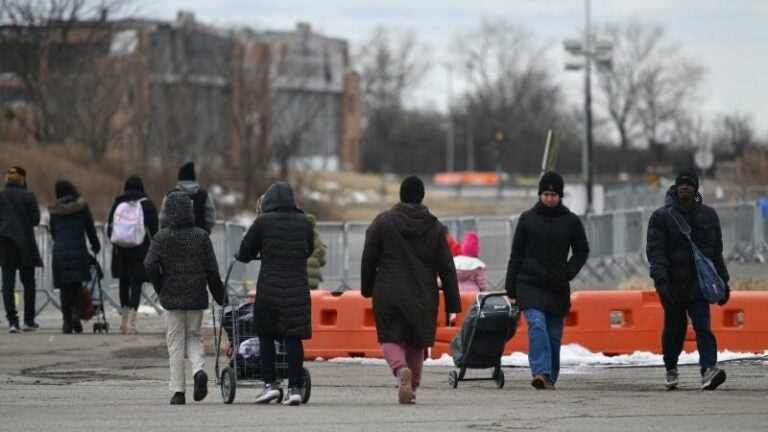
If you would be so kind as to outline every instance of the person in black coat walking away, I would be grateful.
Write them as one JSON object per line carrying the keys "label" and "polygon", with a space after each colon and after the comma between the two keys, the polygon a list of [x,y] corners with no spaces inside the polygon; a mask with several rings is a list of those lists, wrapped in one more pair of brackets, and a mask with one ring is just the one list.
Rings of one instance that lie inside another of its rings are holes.
{"label": "person in black coat walking away", "polygon": [[531,385],[537,389],[554,390],[559,375],[560,363],[560,349],[565,318],[570,308],[570,284],[587,261],[589,250],[587,238],[581,219],[562,204],[564,181],[558,173],[550,171],[541,176],[538,190],[539,200],[533,208],[521,214],[514,234],[505,285],[508,296],[516,302],[524,313],[528,326],[529,350],[529,362],[533,379]]}
{"label": "person in black coat walking away", "polygon": [[259,338],[261,350],[261,370],[265,385],[263,392],[256,398],[256,403],[269,403],[279,398],[280,392],[276,382],[275,359],[275,340],[284,340],[288,363],[289,381],[288,393],[283,403],[287,405],[299,405],[301,401],[301,389],[304,385],[302,340],[311,338],[311,303],[307,272],[307,259],[313,254],[314,242],[313,231],[310,221],[297,204],[292,187],[286,182],[276,182],[268,188],[261,200],[261,213],[249,228],[235,257],[239,261],[246,263],[259,258],[261,263],[254,306],[254,329]]}
{"label": "person in black coat walking away", "polygon": [[[685,220],[691,229],[690,237],[696,245],[714,264],[718,275],[727,283],[730,277],[722,255],[723,249],[721,226],[716,211],[703,203],[702,196],[698,193],[699,178],[692,169],[684,169],[677,175],[675,183],[667,192],[664,205],[652,214],[648,225],[646,251],[650,269],[650,275],[653,280],[664,310],[664,324],[662,334],[662,350],[666,370],[665,387],[670,390],[678,386],[677,362],[683,347],[687,325],[686,313],[690,317],[696,336],[701,376],[701,388],[712,391],[726,380],[726,371],[717,367],[717,343],[710,326],[710,306],[701,294],[691,245],[673,218],[673,212]],[[730,296],[730,290],[727,286],[724,298],[719,302],[720,306],[726,304]]]}
{"label": "person in black coat walking away", "polygon": [[[111,267],[113,277],[119,279],[119,293],[122,321],[120,329],[123,334],[133,334],[137,333],[135,322],[137,311],[141,300],[142,284],[149,281],[145,271],[143,263],[148,251],[151,240],[158,230],[158,218],[157,211],[152,201],[146,196],[141,178],[135,174],[126,179],[124,186],[124,193],[116,198],[108,216],[107,234],[113,243]],[[114,219],[118,209],[117,220]],[[143,238],[138,238],[144,232]]]}
{"label": "person in black coat walking away", "polygon": [[[195,226],[204,229],[209,235],[216,223],[216,212],[213,201],[207,190],[200,187],[199,183],[196,182],[196,176],[195,167],[193,162],[188,162],[181,167],[178,173],[178,183],[169,193],[176,191],[181,191],[187,194],[193,202],[194,222]],[[165,210],[167,197],[169,196],[165,196],[161,204],[159,215],[160,227],[165,228],[168,223]]]}
{"label": "person in black coat walking away", "polygon": [[461,311],[458,283],[453,259],[446,240],[446,229],[422,202],[425,193],[423,183],[417,176],[410,176],[403,180],[400,189],[400,202],[390,209],[379,214],[367,229],[361,264],[361,295],[373,299],[373,310],[376,323],[378,341],[381,345],[383,354],[393,374],[398,379],[398,401],[402,404],[411,404],[416,402],[416,392],[421,382],[425,349],[434,345],[438,310],[439,290],[436,274],[441,278],[446,313],[456,313]]}
{"label": "person in black coat walking away", "polygon": [[34,229],[40,222],[40,213],[38,203],[34,194],[26,189],[26,171],[21,167],[16,166],[10,168],[5,177],[5,186],[0,192],[0,267],[2,267],[2,283],[3,301],[9,325],[9,333],[19,333],[19,320],[14,295],[16,274],[18,270],[24,291],[24,331],[33,331],[40,327],[35,322],[35,268],[43,265],[35,238]]}
{"label": "person in black coat walking away", "polygon": [[84,198],[80,196],[74,185],[67,180],[58,180],[55,186],[56,201],[47,207],[50,214],[50,234],[53,241],[52,269],[54,286],[60,290],[61,309],[63,320],[62,332],[66,334],[74,332],[80,334],[83,330],[80,318],[80,312],[81,308],[80,299],[83,282],[90,279],[89,254],[86,245],[86,236],[90,242],[92,254],[97,255],[101,247],[96,232],[93,218],[88,205]]}
{"label": "person in black coat walking away", "polygon": [[168,227],[162,229],[154,236],[144,263],[146,270],[159,297],[161,305],[165,309],[166,331],[170,368],[170,378],[169,389],[173,394],[170,404],[185,404],[185,370],[184,361],[185,353],[192,364],[194,381],[193,399],[199,402],[207,396],[207,375],[204,369],[204,350],[201,329],[203,312],[209,305],[206,286],[217,303],[222,306],[225,301],[225,290],[219,273],[217,260],[209,237],[203,229],[194,226],[193,204],[186,193],[173,191],[167,198]]}

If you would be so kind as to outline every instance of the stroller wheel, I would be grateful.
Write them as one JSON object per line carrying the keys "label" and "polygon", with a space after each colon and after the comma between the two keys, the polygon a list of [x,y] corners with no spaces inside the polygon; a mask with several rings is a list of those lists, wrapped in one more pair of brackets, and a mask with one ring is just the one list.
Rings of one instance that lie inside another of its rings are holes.
{"label": "stroller wheel", "polygon": [[236,378],[234,372],[231,368],[227,367],[222,370],[221,375],[221,391],[223,402],[227,404],[231,404],[235,398],[236,388]]}
{"label": "stroller wheel", "polygon": [[451,388],[457,388],[459,379],[458,375],[456,371],[450,371],[448,381]]}
{"label": "stroller wheel", "polygon": [[306,404],[309,401],[311,392],[311,376],[309,370],[305,367],[303,368],[304,380],[304,385],[301,391],[302,400],[302,404]]}
{"label": "stroller wheel", "polygon": [[503,389],[505,382],[505,377],[503,371],[499,368],[495,369],[494,370],[494,379],[496,383],[496,387],[499,389]]}

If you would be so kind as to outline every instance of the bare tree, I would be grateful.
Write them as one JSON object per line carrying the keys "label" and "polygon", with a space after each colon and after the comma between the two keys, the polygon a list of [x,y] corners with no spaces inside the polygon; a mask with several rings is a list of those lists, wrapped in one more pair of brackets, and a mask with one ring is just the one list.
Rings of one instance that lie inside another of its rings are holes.
{"label": "bare tree", "polygon": [[603,34],[613,42],[613,58],[611,68],[598,68],[599,83],[605,108],[619,136],[621,148],[624,152],[635,142],[639,140],[643,142],[667,140],[671,137],[676,123],[685,113],[687,105],[694,101],[704,76],[704,68],[697,62],[682,55],[679,45],[667,42],[664,28],[659,25],[653,25],[633,20],[621,24],[613,23],[603,26]]}
{"label": "bare tree", "polygon": [[431,58],[426,47],[419,42],[416,34],[412,31],[399,32],[396,37],[392,30],[381,27],[376,29],[368,41],[364,43],[357,55],[356,65],[360,72],[363,95],[364,115],[363,169],[382,171],[387,171],[393,169],[387,148],[398,128],[402,126],[406,109],[405,100],[409,94],[422,80],[431,67]]}
{"label": "bare tree", "polygon": [[758,141],[751,117],[743,113],[735,112],[719,116],[713,123],[713,145],[720,156],[730,158],[741,158],[747,150],[758,145]]}
{"label": "bare tree", "polygon": [[[567,118],[564,101],[559,87],[551,73],[552,67],[544,59],[545,47],[535,46],[533,35],[527,28],[501,20],[485,20],[475,31],[457,36],[456,44],[457,60],[466,77],[468,88],[464,99],[466,114],[475,138],[479,140],[476,150],[478,165],[481,169],[492,169],[499,159],[506,170],[525,171],[536,171],[535,159],[540,158],[548,128],[561,132],[567,132],[563,126]],[[497,132],[502,132],[503,138],[501,144],[494,137]],[[541,147],[533,145],[541,142]]]}
{"label": "bare tree", "polygon": [[101,158],[112,135],[115,117],[122,101],[122,84],[116,74],[116,65],[106,61],[112,38],[112,27],[108,20],[111,15],[119,13],[129,5],[128,1],[51,0],[43,2],[31,0],[0,0],[0,48],[5,59],[3,63],[4,69],[12,71],[23,84],[25,93],[32,106],[31,119],[20,113],[17,118],[39,143],[63,142],[69,139],[76,139],[89,147],[96,159]]}

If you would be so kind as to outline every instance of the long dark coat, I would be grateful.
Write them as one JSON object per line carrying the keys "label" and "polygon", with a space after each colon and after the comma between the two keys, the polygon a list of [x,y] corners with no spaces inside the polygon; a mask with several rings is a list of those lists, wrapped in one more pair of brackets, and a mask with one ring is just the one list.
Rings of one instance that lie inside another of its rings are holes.
{"label": "long dark coat", "polygon": [[257,292],[254,304],[254,327],[257,335],[277,338],[310,339],[312,334],[311,321],[311,301],[308,284],[307,271],[307,259],[311,256],[314,246],[313,230],[310,222],[302,210],[298,208],[290,184],[282,182],[277,182],[270,186],[262,199],[262,212],[249,229],[241,244],[236,258],[244,263],[260,258],[261,264],[257,285]]}
{"label": "long dark coat", "polygon": [[144,224],[147,234],[143,242],[140,246],[133,248],[126,248],[113,245],[112,252],[111,271],[114,278],[119,278],[129,276],[136,276],[141,280],[147,282],[150,280],[146,274],[143,263],[148,251],[152,237],[157,233],[159,227],[157,210],[154,204],[147,197],[143,192],[135,190],[128,190],[116,198],[109,213],[107,225],[107,235],[109,239],[111,236],[115,210],[120,203],[131,201],[136,201],[142,199],[141,203],[144,217]]}
{"label": "long dark coat", "polygon": [[[549,208],[538,202],[533,208],[521,214],[514,234],[505,285],[509,296],[516,299],[518,304],[522,309],[535,308],[554,315],[565,316],[570,308],[570,281],[577,275],[588,258],[589,248],[584,228],[579,218],[560,202],[555,208]],[[569,260],[569,254],[572,250],[572,255]]]}
{"label": "long dark coat", "polygon": [[0,267],[43,266],[33,228],[40,223],[40,211],[35,195],[22,186],[14,183],[8,183],[0,192]]}
{"label": "long dark coat", "polygon": [[361,265],[361,295],[372,298],[379,343],[404,343],[412,347],[427,347],[434,345],[439,298],[438,274],[442,281],[447,312],[460,312],[461,306],[454,263],[445,238],[445,229],[424,205],[400,203],[378,215],[367,229]]}
{"label": "long dark coat", "polygon": [[94,253],[98,253],[100,249],[100,244],[96,231],[92,215],[86,202],[82,197],[64,196],[49,206],[50,220],[50,233],[53,240],[52,268],[54,287],[60,287],[64,284],[82,282],[90,279],[89,262],[89,254],[86,244],[86,235]]}
{"label": "long dark coat", "polygon": [[220,305],[224,303],[225,290],[221,279],[213,246],[207,232],[201,228],[195,227],[191,199],[182,192],[173,192],[167,196],[166,205],[167,226],[156,234],[151,243],[144,265],[162,305],[166,310],[197,310],[206,309],[209,305],[206,284],[214,300]]}
{"label": "long dark coat", "polygon": [[715,265],[717,272],[725,282],[729,282],[729,274],[723,258],[723,247],[720,221],[714,209],[704,204],[700,195],[697,193],[692,207],[688,208],[681,204],[673,186],[666,194],[664,206],[654,211],[649,222],[646,251],[650,267],[650,274],[657,290],[671,300],[678,301],[694,300],[701,297],[693,255],[692,247],[686,237],[680,231],[668,211],[670,207],[675,208],[689,224],[693,241],[697,246]]}

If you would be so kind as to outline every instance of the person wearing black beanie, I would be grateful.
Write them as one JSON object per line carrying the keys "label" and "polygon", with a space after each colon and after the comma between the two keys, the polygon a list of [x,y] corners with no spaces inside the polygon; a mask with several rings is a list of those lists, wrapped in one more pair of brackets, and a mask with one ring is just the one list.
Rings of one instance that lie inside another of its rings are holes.
{"label": "person wearing black beanie", "polygon": [[424,198],[424,184],[417,176],[409,176],[402,183],[400,189],[400,202],[377,216],[367,229],[361,263],[361,293],[363,297],[373,298],[373,310],[377,332],[377,340],[381,345],[383,354],[392,373],[398,380],[398,401],[402,404],[411,404],[416,402],[416,392],[421,382],[425,349],[434,345],[437,319],[438,303],[440,291],[435,274],[441,278],[446,313],[456,313],[461,311],[458,283],[453,258],[445,238],[446,229],[422,202]]}
{"label": "person wearing black beanie", "polygon": [[[717,365],[717,342],[711,327],[710,305],[702,295],[692,244],[712,262],[718,275],[726,285],[718,304],[723,307],[730,299],[729,274],[723,255],[723,242],[720,221],[715,209],[703,203],[703,199],[699,191],[699,177],[693,169],[685,168],[677,174],[674,185],[667,191],[664,205],[654,211],[650,218],[647,231],[646,253],[652,279],[664,313],[662,332],[662,351],[666,372],[664,385],[669,391],[679,385],[678,359],[681,354],[689,318],[695,332],[701,376],[701,389],[713,390],[726,381],[726,372]],[[690,229],[690,239],[682,233]]]}
{"label": "person wearing black beanie", "polygon": [[413,175],[404,179],[401,184],[399,193],[401,202],[413,204],[421,204],[425,195],[425,188],[423,182],[419,177]]}
{"label": "person wearing black beanie", "polygon": [[576,277],[588,259],[589,247],[584,227],[579,217],[562,204],[564,185],[563,179],[558,173],[550,171],[543,175],[539,184],[539,201],[529,210],[521,214],[514,234],[508,266],[505,286],[508,296],[516,301],[523,312],[528,324],[529,362],[533,378],[531,385],[537,389],[554,390],[559,376],[560,362],[560,347],[563,333],[564,319],[570,308],[570,281]]}
{"label": "person wearing black beanie", "polygon": [[[178,183],[168,194],[175,191],[181,191],[186,193],[193,202],[193,209],[195,220],[195,226],[203,229],[210,234],[216,222],[216,210],[211,195],[196,182],[196,172],[194,162],[190,161],[181,166],[178,173]],[[159,213],[160,229],[168,227],[165,211],[166,196],[162,201]]]}

